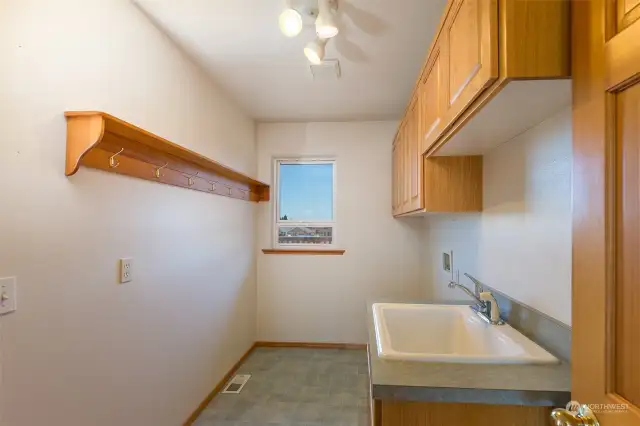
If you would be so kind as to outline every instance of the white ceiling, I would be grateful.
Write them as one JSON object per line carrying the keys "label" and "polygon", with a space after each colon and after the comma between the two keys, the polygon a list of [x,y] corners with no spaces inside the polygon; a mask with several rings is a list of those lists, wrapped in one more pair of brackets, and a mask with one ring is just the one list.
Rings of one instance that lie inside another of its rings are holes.
{"label": "white ceiling", "polygon": [[287,38],[279,30],[278,17],[285,4],[284,0],[135,0],[153,21],[209,72],[218,85],[251,116],[260,121],[332,121],[398,119],[403,112],[447,0],[339,0],[340,34],[328,44],[326,58],[339,58],[343,76],[338,80],[327,78],[313,80],[303,50],[305,44],[315,38],[315,31],[311,21],[297,38]]}

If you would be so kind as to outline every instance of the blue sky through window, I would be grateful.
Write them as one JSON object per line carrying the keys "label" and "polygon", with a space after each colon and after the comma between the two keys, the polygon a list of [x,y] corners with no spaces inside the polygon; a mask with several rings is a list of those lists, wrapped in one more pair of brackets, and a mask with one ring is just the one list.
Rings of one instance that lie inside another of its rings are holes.
{"label": "blue sky through window", "polygon": [[281,218],[286,215],[288,220],[303,221],[315,221],[320,222],[333,220],[333,164],[280,164],[279,176],[280,182],[279,196],[280,204],[280,214]]}

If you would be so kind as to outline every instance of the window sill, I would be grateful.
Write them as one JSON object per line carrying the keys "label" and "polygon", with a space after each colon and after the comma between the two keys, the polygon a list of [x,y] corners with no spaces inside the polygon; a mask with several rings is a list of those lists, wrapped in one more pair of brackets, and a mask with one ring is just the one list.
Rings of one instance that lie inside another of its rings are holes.
{"label": "window sill", "polygon": [[263,254],[292,255],[343,255],[346,251],[344,250],[326,249],[262,249]]}

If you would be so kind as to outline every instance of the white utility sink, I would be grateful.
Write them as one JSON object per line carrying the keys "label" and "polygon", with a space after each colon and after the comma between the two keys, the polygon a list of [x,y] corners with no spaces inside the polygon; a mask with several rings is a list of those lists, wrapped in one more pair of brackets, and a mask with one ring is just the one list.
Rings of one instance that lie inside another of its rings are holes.
{"label": "white utility sink", "polygon": [[382,359],[430,362],[492,364],[550,364],[559,363],[558,359],[508,325],[490,325],[477,316],[467,305],[430,305],[383,303],[375,303],[373,309],[378,355]]}

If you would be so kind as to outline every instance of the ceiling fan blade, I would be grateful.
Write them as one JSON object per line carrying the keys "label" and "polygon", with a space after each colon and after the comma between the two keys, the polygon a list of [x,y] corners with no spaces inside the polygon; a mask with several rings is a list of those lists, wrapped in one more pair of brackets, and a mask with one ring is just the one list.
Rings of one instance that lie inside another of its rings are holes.
{"label": "ceiling fan blade", "polygon": [[361,63],[365,63],[369,62],[369,57],[361,47],[349,40],[345,34],[341,34],[335,38],[335,47],[338,53],[346,59],[352,62]]}
{"label": "ceiling fan blade", "polygon": [[374,36],[379,36],[384,34],[389,30],[389,25],[383,20],[365,9],[360,8],[348,1],[344,0],[340,0],[338,9],[339,13],[349,18],[355,26],[365,33]]}

